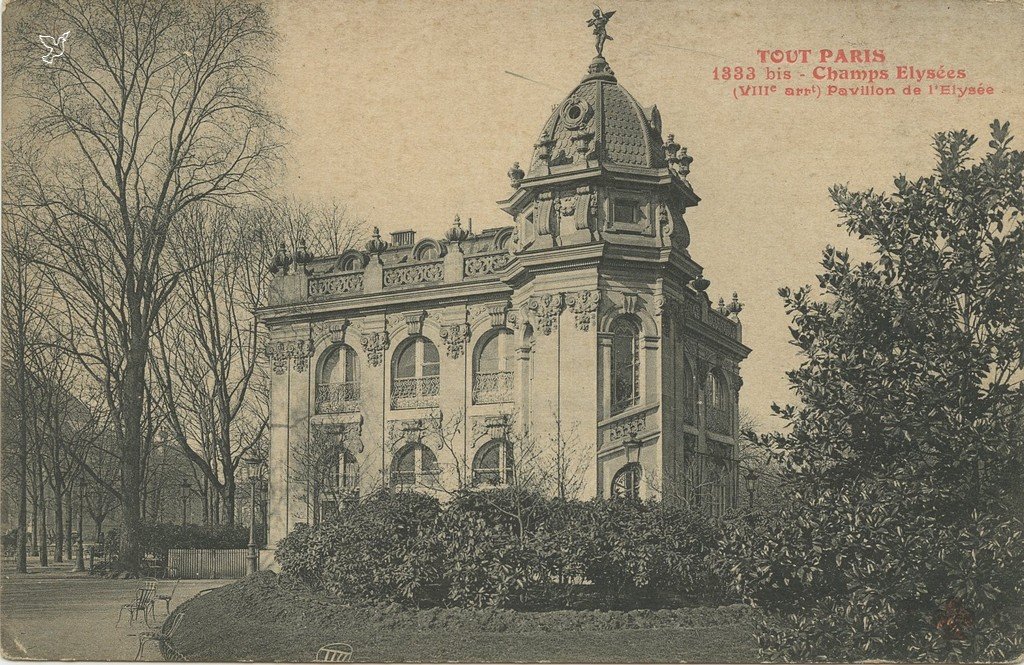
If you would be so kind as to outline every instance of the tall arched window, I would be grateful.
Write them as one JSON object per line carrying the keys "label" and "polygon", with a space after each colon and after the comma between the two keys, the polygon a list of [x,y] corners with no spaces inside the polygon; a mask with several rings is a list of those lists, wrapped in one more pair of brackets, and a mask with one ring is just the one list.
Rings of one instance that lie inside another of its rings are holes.
{"label": "tall arched window", "polygon": [[514,381],[514,339],[510,330],[499,329],[484,336],[477,346],[474,356],[473,401],[476,404],[488,404],[512,401]]}
{"label": "tall arched window", "polygon": [[619,318],[612,325],[611,366],[611,409],[614,414],[638,404],[640,399],[640,358],[639,327],[628,318]]}
{"label": "tall arched window", "polygon": [[513,473],[513,465],[512,446],[510,442],[502,440],[492,440],[480,448],[473,460],[473,485],[490,485],[494,486],[507,484],[512,481]]}
{"label": "tall arched window", "polygon": [[342,446],[336,446],[326,451],[319,461],[313,485],[314,491],[314,513],[320,520],[338,512],[342,503],[358,489],[358,473],[356,457]]}
{"label": "tall arched window", "polygon": [[692,363],[685,356],[681,364],[682,376],[682,380],[683,400],[682,404],[684,421],[689,424],[693,425],[697,425],[697,414],[698,394],[696,376]]}
{"label": "tall arched window", "polygon": [[391,471],[391,478],[392,486],[401,490],[410,490],[419,487],[433,488],[437,487],[440,473],[440,469],[435,455],[430,449],[421,444],[410,444],[398,451],[393,460]]}
{"label": "tall arched window", "polygon": [[393,367],[391,397],[392,409],[426,407],[436,407],[439,390],[440,361],[437,347],[429,340],[421,336],[406,340],[396,351]]}
{"label": "tall arched window", "polygon": [[729,407],[727,392],[727,385],[724,378],[718,370],[712,370],[708,376],[706,384],[707,414],[707,428],[711,431],[723,434],[731,434]]}
{"label": "tall arched window", "polygon": [[359,386],[355,351],[350,347],[344,344],[332,346],[324,353],[318,368],[315,404],[317,413],[333,413],[358,411]]}
{"label": "tall arched window", "polygon": [[642,468],[640,464],[636,462],[630,462],[621,468],[615,475],[612,480],[611,493],[613,498],[634,499],[638,499],[642,474]]}
{"label": "tall arched window", "polygon": [[712,514],[717,517],[724,515],[729,506],[729,498],[728,475],[727,468],[725,464],[715,459],[710,465],[707,491],[709,496],[708,504]]}

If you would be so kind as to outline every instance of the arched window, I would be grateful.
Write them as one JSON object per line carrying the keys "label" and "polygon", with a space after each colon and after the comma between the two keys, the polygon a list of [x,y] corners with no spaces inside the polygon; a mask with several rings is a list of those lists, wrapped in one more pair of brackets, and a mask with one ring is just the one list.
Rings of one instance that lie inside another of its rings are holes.
{"label": "arched window", "polygon": [[503,440],[493,440],[482,446],[473,459],[473,485],[490,485],[494,486],[507,484],[512,481],[513,473],[513,459],[511,443]]}
{"label": "arched window", "polygon": [[341,271],[357,271],[360,267],[358,257],[353,255],[345,258],[342,263]]}
{"label": "arched window", "polygon": [[715,461],[710,464],[708,483],[709,505],[712,515],[719,517],[725,514],[729,506],[729,498],[728,475],[726,466],[722,462]]}
{"label": "arched window", "polygon": [[398,451],[393,460],[391,472],[391,478],[392,486],[401,490],[410,490],[418,486],[432,488],[437,487],[440,473],[440,469],[435,455],[430,449],[421,444],[411,444]]}
{"label": "arched window", "polygon": [[393,409],[436,406],[439,389],[440,358],[437,348],[430,340],[420,336],[405,341],[396,351],[393,367],[392,388],[391,392]]}
{"label": "arched window", "polygon": [[336,446],[326,451],[318,462],[314,482],[314,503],[315,515],[321,520],[338,512],[340,507],[358,488],[358,471],[356,457],[342,446]]}
{"label": "arched window", "polygon": [[640,464],[636,462],[631,462],[622,467],[615,475],[612,480],[611,493],[613,498],[634,499],[638,499],[642,474],[642,468]]}
{"label": "arched window", "polygon": [[708,429],[714,432],[727,435],[731,433],[731,422],[727,392],[727,385],[723,377],[718,370],[712,370],[707,377],[706,389]]}
{"label": "arched window", "polygon": [[488,404],[512,401],[514,381],[514,346],[512,332],[506,329],[499,329],[483,337],[477,347],[474,359],[473,403],[478,404]]}
{"label": "arched window", "polygon": [[351,347],[343,344],[333,346],[324,353],[318,366],[315,404],[317,413],[333,413],[358,411],[359,387],[356,355]]}
{"label": "arched window", "polygon": [[683,413],[685,421],[694,426],[697,422],[697,407],[698,397],[696,376],[692,364],[688,359],[684,358],[682,365],[683,405]]}
{"label": "arched window", "polygon": [[626,318],[619,318],[613,323],[612,330],[611,361],[611,407],[614,414],[639,404],[640,394],[640,360],[639,327],[632,321]]}
{"label": "arched window", "polygon": [[438,245],[433,241],[429,240],[425,240],[416,247],[413,252],[413,259],[419,261],[433,261],[440,258],[440,253]]}

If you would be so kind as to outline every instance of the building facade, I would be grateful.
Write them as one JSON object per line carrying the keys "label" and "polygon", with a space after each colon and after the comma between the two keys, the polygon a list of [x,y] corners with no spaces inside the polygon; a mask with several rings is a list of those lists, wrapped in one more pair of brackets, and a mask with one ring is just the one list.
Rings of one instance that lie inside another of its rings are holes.
{"label": "building facade", "polygon": [[712,306],[700,265],[690,256],[685,211],[700,201],[687,180],[692,157],[663,129],[658,107],[642,107],[618,82],[600,50],[580,84],[556,107],[542,128],[528,169],[510,168],[510,194],[498,204],[512,218],[512,225],[474,232],[457,218],[443,239],[418,239],[414,230],[395,232],[387,243],[376,230],[365,248],[330,257],[311,257],[302,247],[274,256],[270,303],[259,314],[270,335],[267,351],[271,364],[269,543],[275,543],[299,523],[314,523],[326,513],[343,509],[347,498],[385,486],[443,494],[459,488],[528,483],[583,498],[627,495],[689,503],[717,513],[735,504],[739,493],[737,459],[739,364],[750,351],[742,342],[738,299]]}

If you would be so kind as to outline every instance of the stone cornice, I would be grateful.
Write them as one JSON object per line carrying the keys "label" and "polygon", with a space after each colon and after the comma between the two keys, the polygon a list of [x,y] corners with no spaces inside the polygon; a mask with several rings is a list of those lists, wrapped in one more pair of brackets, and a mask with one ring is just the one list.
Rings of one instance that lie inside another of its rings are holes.
{"label": "stone cornice", "polygon": [[511,288],[497,279],[448,284],[438,284],[433,287],[402,291],[354,295],[344,299],[322,302],[309,302],[261,308],[256,311],[257,318],[264,324],[308,321],[311,317],[334,316],[359,311],[363,313],[377,313],[396,310],[411,304],[420,304],[431,307],[441,307],[456,304],[464,304],[468,301],[478,301],[494,299],[507,299],[511,294]]}

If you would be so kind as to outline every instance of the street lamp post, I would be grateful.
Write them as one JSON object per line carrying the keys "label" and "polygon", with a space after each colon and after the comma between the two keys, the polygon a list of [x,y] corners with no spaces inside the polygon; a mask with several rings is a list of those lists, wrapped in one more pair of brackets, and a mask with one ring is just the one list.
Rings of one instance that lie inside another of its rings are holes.
{"label": "street lamp post", "polygon": [[187,507],[188,495],[191,489],[187,480],[183,480],[180,485],[182,506],[182,526],[187,525]]}
{"label": "street lamp post", "polygon": [[247,557],[249,575],[258,571],[258,549],[255,532],[256,526],[256,501],[257,487],[259,480],[259,466],[263,461],[253,454],[244,460],[249,472],[250,486],[251,490],[250,495],[250,517],[248,551]]}
{"label": "street lamp post", "polygon": [[753,511],[753,503],[755,487],[756,485],[757,475],[753,468],[750,468],[745,476],[745,482],[748,495],[748,508]]}

